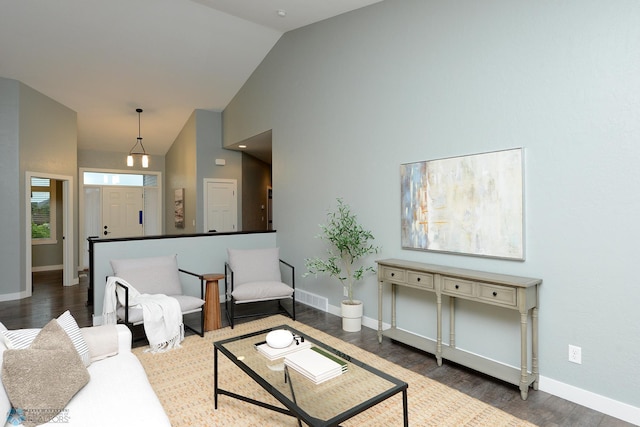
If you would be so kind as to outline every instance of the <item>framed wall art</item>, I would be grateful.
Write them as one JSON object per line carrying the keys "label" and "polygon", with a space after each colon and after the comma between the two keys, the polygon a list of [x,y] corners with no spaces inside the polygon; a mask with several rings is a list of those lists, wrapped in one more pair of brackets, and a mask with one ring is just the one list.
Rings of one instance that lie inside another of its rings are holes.
{"label": "framed wall art", "polygon": [[403,249],[423,250],[518,260],[524,260],[524,207],[523,148],[410,163],[401,165],[401,240]]}
{"label": "framed wall art", "polygon": [[175,190],[174,203],[174,226],[177,228],[185,228],[184,195],[184,188],[180,188]]}

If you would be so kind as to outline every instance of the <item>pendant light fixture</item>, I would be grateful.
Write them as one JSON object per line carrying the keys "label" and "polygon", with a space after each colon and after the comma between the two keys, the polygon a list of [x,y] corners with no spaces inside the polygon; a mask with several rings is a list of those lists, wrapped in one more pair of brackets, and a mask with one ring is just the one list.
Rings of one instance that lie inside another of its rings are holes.
{"label": "pendant light fixture", "polygon": [[143,168],[149,168],[149,157],[147,154],[143,144],[140,129],[140,115],[143,111],[140,107],[135,110],[138,114],[139,128],[139,133],[136,142],[129,152],[127,159],[127,167],[134,167],[134,157],[141,157],[141,164]]}

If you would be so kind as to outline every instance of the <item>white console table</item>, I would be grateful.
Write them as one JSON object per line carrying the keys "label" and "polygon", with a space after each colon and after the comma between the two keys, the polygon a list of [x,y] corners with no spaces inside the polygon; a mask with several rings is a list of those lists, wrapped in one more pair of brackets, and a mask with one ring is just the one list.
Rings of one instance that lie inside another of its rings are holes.
{"label": "white console table", "polygon": [[[384,336],[436,355],[438,366],[446,359],[471,368],[515,385],[519,385],[522,399],[527,400],[529,385],[537,391],[539,378],[538,363],[538,286],[542,283],[541,279],[529,278],[414,262],[396,259],[377,260],[378,266],[378,341]],[[483,303],[516,310],[520,313],[520,340],[521,368],[517,369],[456,348],[455,335],[455,302],[457,298]],[[398,286],[409,287],[435,293],[437,308],[437,341],[430,340],[397,328],[396,319],[396,291]],[[391,284],[391,328],[382,330],[383,287],[384,283]],[[442,295],[449,296],[450,318],[449,345],[442,345]],[[531,354],[531,371],[528,367],[527,337],[529,312],[531,312],[531,329],[532,333]]]}

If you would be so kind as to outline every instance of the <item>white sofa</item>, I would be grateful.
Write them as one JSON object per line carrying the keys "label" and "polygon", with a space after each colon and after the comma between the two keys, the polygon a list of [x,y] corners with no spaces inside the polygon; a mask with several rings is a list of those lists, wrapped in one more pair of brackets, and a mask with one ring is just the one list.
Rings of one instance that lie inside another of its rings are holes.
{"label": "white sofa", "polygon": [[[117,335],[117,354],[94,361],[87,367],[90,377],[89,382],[72,398],[58,417],[43,425],[50,426],[58,425],[87,427],[138,426],[171,426],[170,422],[149,382],[145,372],[137,357],[131,351],[131,331],[124,325],[113,325],[108,333]],[[7,414],[11,407],[4,385],[0,389],[0,416]],[[0,339],[0,366],[6,347]],[[95,328],[83,328],[82,333],[90,332]],[[11,427],[17,424],[6,421],[5,427]],[[86,340],[91,353],[92,347],[92,340]],[[114,348],[116,338],[111,336]],[[5,422],[3,418],[0,425]]]}

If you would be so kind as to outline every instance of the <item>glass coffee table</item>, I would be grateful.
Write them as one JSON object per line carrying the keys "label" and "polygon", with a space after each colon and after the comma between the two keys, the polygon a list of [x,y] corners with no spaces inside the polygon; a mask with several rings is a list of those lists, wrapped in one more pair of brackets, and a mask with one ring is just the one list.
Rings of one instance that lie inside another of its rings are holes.
{"label": "glass coffee table", "polygon": [[[215,342],[214,347],[214,392],[215,408],[218,409],[218,395],[224,395],[234,398],[297,418],[299,425],[306,424],[312,426],[334,426],[360,413],[397,394],[402,392],[403,418],[404,426],[408,426],[407,383],[355,359],[287,325],[275,327]],[[322,349],[326,350],[347,362],[347,371],[336,377],[321,383],[316,384],[293,369],[285,368],[283,358],[272,361],[256,350],[256,345],[265,342],[267,333],[277,329],[285,329]],[[233,383],[225,384],[225,379],[218,376],[218,351],[223,354],[259,385],[282,404],[284,408],[243,396],[221,386],[232,388]]]}

